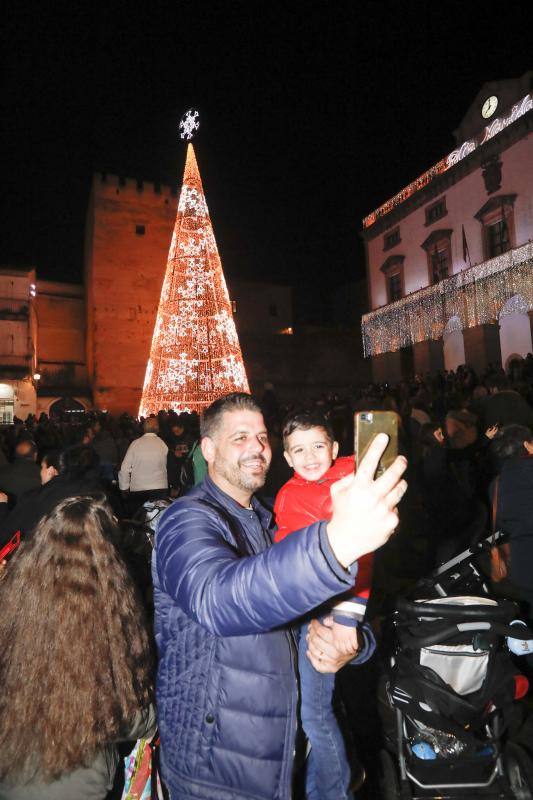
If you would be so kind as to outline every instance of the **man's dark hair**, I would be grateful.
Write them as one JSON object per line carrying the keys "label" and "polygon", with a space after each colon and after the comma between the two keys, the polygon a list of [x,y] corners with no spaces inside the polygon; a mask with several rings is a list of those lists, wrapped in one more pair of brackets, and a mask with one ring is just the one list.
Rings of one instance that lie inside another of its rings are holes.
{"label": "man's dark hair", "polygon": [[487,377],[486,381],[486,385],[490,388],[496,389],[499,391],[505,390],[508,386],[508,381],[505,375],[497,374],[492,374]]}
{"label": "man's dark hair", "polygon": [[47,467],[53,467],[59,474],[61,463],[61,457],[62,451],[58,449],[47,451],[43,456],[41,460],[41,465],[44,461]]}
{"label": "man's dark hair", "polygon": [[60,474],[75,478],[83,477],[98,470],[100,462],[100,458],[92,447],[85,445],[73,445],[61,451],[58,462]]}
{"label": "man's dark hair", "polygon": [[335,435],[328,419],[320,411],[300,411],[291,413],[285,418],[282,431],[284,449],[287,450],[288,444],[288,438],[294,431],[301,430],[308,430],[314,428],[322,428],[330,442],[335,442]]}
{"label": "man's dark hair", "polygon": [[490,451],[496,467],[498,471],[508,459],[527,454],[524,446],[524,441],[533,442],[533,435],[531,431],[528,427],[516,424],[511,424],[502,428],[494,437],[490,445]]}
{"label": "man's dark hair", "polygon": [[260,405],[252,395],[241,392],[235,392],[223,396],[214,401],[202,414],[200,420],[200,437],[212,437],[218,428],[222,417],[224,413],[229,412],[245,410],[262,413]]}

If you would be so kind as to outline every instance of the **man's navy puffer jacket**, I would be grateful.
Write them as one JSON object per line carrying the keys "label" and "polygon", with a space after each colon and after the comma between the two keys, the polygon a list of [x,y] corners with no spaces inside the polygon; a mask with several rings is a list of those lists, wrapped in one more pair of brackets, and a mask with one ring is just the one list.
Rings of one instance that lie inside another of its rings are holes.
{"label": "man's navy puffer jacket", "polygon": [[153,566],[156,613],[155,625],[159,656],[157,699],[162,746],[163,773],[174,800],[290,800],[291,794],[292,765],[295,745],[297,693],[296,667],[292,636],[285,624],[351,586],[356,578],[341,567],[330,550],[324,523],[317,523],[271,548],[271,514],[253,497],[251,510],[242,508],[207,478],[189,494],[175,502],[162,516],[157,532]]}

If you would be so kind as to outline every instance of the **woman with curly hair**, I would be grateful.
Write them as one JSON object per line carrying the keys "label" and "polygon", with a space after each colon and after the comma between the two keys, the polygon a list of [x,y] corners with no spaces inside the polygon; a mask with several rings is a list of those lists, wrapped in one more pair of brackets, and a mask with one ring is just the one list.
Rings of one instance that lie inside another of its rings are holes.
{"label": "woman with curly hair", "polygon": [[0,800],[102,800],[112,787],[118,761],[116,742],[152,735],[155,729],[151,651],[142,611],[129,576],[112,543],[115,522],[104,499],[82,496],[65,499],[41,520],[32,538],[22,544],[0,581]]}

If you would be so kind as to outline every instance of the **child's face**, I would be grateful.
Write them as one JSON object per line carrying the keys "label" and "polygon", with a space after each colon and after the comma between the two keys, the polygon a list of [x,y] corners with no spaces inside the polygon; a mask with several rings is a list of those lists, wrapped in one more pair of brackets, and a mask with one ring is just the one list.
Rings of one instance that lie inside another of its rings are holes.
{"label": "child's face", "polygon": [[309,481],[317,481],[325,474],[337,456],[338,448],[338,443],[330,441],[324,429],[319,427],[314,427],[307,430],[296,430],[288,436],[286,447],[284,455],[288,463],[298,475]]}

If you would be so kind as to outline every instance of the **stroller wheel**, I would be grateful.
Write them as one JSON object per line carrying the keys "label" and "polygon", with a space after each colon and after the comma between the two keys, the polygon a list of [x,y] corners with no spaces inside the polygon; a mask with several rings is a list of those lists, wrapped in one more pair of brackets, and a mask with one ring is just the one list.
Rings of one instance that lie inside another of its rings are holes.
{"label": "stroller wheel", "polygon": [[517,800],[533,800],[533,763],[528,753],[520,746],[510,741],[506,746],[504,759],[505,763],[506,774],[513,797]]}
{"label": "stroller wheel", "polygon": [[379,783],[381,800],[408,800],[410,793],[406,795],[404,790],[408,787],[401,788],[399,779],[398,770],[394,759],[388,751],[383,749],[379,754]]}

